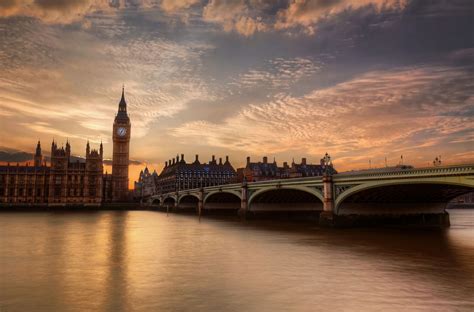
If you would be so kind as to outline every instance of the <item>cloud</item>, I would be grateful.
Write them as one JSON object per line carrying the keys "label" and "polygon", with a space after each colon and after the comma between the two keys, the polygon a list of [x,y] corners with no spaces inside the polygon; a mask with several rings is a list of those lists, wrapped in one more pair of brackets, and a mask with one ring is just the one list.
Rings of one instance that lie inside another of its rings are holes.
{"label": "cloud", "polygon": [[229,32],[234,31],[245,36],[249,36],[259,31],[266,31],[269,27],[262,20],[262,16],[252,16],[253,13],[258,14],[259,12],[252,11],[251,9],[244,0],[210,0],[208,4],[203,8],[202,19],[205,21],[222,25],[224,31]]}
{"label": "cloud", "polygon": [[39,19],[47,23],[56,23],[65,24],[81,20],[85,14],[99,9],[105,6],[106,1],[78,0],[8,0],[6,4],[0,5],[0,17],[6,17],[16,15],[34,17]]}
{"label": "cloud", "polygon": [[34,159],[33,158],[33,154],[25,152],[17,151],[6,151],[0,150],[0,162],[23,162]]}
{"label": "cloud", "polygon": [[[129,111],[134,121],[134,138],[146,135],[151,123],[161,118],[170,117],[187,108],[191,101],[198,98],[204,100],[213,98],[212,92],[199,74],[202,69],[201,56],[214,47],[202,43],[190,41],[179,43],[162,38],[156,38],[137,34],[125,44],[113,38],[98,38],[79,32],[68,32],[61,28],[52,28],[46,25],[28,23],[24,30],[19,28],[6,30],[7,40],[0,44],[6,58],[0,58],[4,74],[0,79],[0,107],[3,115],[29,117],[29,120],[18,122],[39,133],[46,133],[63,137],[91,138],[97,141],[102,137],[108,137],[113,117],[119,100],[122,83],[126,85],[126,97],[129,104]],[[94,115],[89,112],[90,105],[94,105]],[[94,30],[99,36],[101,30]]]}
{"label": "cloud", "polygon": [[36,18],[45,23],[52,24],[68,24],[82,21],[87,15],[98,12],[105,13],[113,13],[115,9],[124,8],[149,8],[157,5],[156,0],[3,0],[0,4],[0,17],[19,16],[23,16]]}
{"label": "cloud", "polygon": [[[50,24],[67,24],[79,22],[87,29],[91,27],[91,18],[94,14],[111,15],[123,13],[128,9],[142,10],[158,8],[165,13],[187,23],[191,13],[199,15],[202,21],[218,25],[226,32],[234,32],[247,37],[259,32],[297,30],[301,29],[308,34],[314,34],[318,23],[322,20],[331,18],[342,12],[367,7],[372,7],[378,12],[390,10],[400,10],[406,7],[410,0],[339,0],[335,1],[291,0],[270,1],[266,0],[211,0],[207,1],[195,0],[6,0],[0,4],[0,17],[19,16],[33,17]],[[454,5],[441,5],[435,2],[425,14],[431,14],[448,9],[452,11],[459,8]],[[168,23],[174,24],[176,20],[169,19]]]}
{"label": "cloud", "polygon": [[264,63],[257,69],[252,69],[243,74],[239,75],[239,78],[232,84],[244,88],[259,88],[266,87],[280,91],[289,89],[292,85],[297,84],[300,80],[311,76],[320,71],[323,65],[322,63],[313,61],[309,58],[298,57],[294,58],[275,58]]}
{"label": "cloud", "polygon": [[259,32],[266,32],[272,30],[285,30],[298,28],[302,28],[308,34],[314,34],[317,23],[321,20],[332,17],[346,10],[353,10],[368,6],[372,6],[379,12],[383,10],[399,10],[405,7],[409,0],[353,0],[321,1],[305,0],[283,1],[275,1],[255,0],[251,1],[239,0],[210,0],[208,4],[204,7],[202,16],[204,21],[215,23],[221,25],[224,31],[229,32],[234,31],[239,34],[247,37]]}
{"label": "cloud", "polygon": [[315,30],[315,25],[321,20],[333,16],[346,10],[352,10],[367,6],[374,6],[377,10],[390,9],[402,9],[406,4],[408,0],[345,0],[329,1],[325,0],[321,1],[303,0],[297,0],[290,2],[287,8],[278,11],[275,24],[275,29],[286,29],[298,27],[303,27],[307,33],[314,34]]}
{"label": "cloud", "polygon": [[[0,162],[24,162],[33,160],[34,153],[32,153],[10,148],[0,146]],[[85,162],[85,158],[83,156],[71,155],[70,162]],[[49,150],[45,149],[43,145],[42,155],[43,154],[45,160],[50,161],[50,157],[45,155],[50,155]],[[130,165],[144,165],[144,162],[138,160],[130,159],[129,162]],[[104,159],[103,161],[104,165],[112,166],[112,159]],[[32,146],[33,151],[36,146]],[[85,146],[84,151],[85,153]]]}
{"label": "cloud", "polygon": [[[144,165],[145,163],[141,161],[130,159],[129,162],[130,165]],[[112,159],[104,159],[103,161],[104,165],[112,166]]]}
{"label": "cloud", "polygon": [[190,140],[200,142],[204,145],[238,151],[246,151],[257,155],[299,151],[318,156],[329,150],[337,158],[356,161],[358,157],[380,157],[389,152],[423,153],[431,147],[440,148],[448,142],[472,135],[472,118],[466,114],[474,103],[472,76],[470,72],[463,68],[434,67],[405,68],[394,70],[370,72],[329,88],[313,91],[302,97],[294,97],[283,95],[263,105],[254,104],[244,108],[236,115],[227,119],[221,123],[211,123],[204,121],[189,122],[173,130],[173,135],[183,142]]}
{"label": "cloud", "polygon": [[162,0],[161,4],[160,5],[161,9],[167,13],[173,13],[186,9],[188,9],[194,5],[200,2],[199,0]]}

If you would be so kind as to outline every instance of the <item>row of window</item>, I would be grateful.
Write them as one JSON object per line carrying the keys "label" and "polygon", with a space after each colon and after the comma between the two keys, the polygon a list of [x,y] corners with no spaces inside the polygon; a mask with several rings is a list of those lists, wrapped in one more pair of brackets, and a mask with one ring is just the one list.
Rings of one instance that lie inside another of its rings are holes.
{"label": "row of window", "polygon": [[[17,196],[19,197],[30,196],[28,197],[34,196],[41,197],[48,193],[47,189],[44,194],[42,191],[42,188],[38,188],[34,194],[34,188],[19,188],[15,194],[15,188],[5,189],[0,187],[0,196],[6,196],[13,197]],[[81,188],[71,188],[67,190],[68,196],[80,196],[80,197],[84,196],[84,190]],[[61,196],[62,191],[61,187],[54,187],[54,196]],[[96,196],[96,189],[94,185],[89,188],[89,196]],[[9,191],[5,194],[6,189]]]}

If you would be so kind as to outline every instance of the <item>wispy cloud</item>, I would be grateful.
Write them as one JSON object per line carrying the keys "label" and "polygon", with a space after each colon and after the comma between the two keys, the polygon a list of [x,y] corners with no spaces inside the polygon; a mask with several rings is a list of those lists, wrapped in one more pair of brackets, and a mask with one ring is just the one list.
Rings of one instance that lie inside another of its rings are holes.
{"label": "wispy cloud", "polygon": [[275,29],[289,29],[297,27],[301,27],[309,34],[315,34],[316,26],[320,20],[330,18],[333,16],[346,10],[350,10],[357,9],[362,7],[371,6],[379,11],[385,9],[392,9],[401,10],[407,4],[408,0],[352,0],[324,1],[301,0],[290,2],[287,8],[281,10],[277,13],[277,17],[275,25]]}
{"label": "wispy cloud", "polygon": [[308,58],[297,57],[292,59],[278,58],[272,59],[261,65],[261,69],[252,69],[245,73],[240,75],[236,81],[231,83],[233,85],[244,88],[258,88],[267,87],[279,90],[285,90],[298,83],[301,79],[309,77],[320,71],[323,65],[321,62],[316,62]]}
{"label": "wispy cloud", "polygon": [[438,146],[448,142],[472,136],[472,116],[463,116],[462,112],[468,110],[474,104],[473,85],[470,72],[459,68],[435,67],[421,67],[371,72],[330,88],[314,91],[302,97],[283,96],[263,105],[251,105],[243,109],[223,123],[215,124],[204,121],[191,122],[174,129],[173,134],[182,141],[197,140],[209,145],[233,150],[248,151],[254,154],[274,154],[289,151],[304,151],[312,155],[319,155],[328,150],[337,156],[347,160],[363,157],[381,157],[388,151],[404,150],[408,153],[416,149]]}
{"label": "wispy cloud", "polygon": [[278,160],[310,154],[319,159],[326,150],[349,166],[357,166],[372,158],[372,165],[387,154],[413,155],[413,160],[425,162],[434,155],[443,154],[443,160],[459,157],[467,160],[472,143],[473,54],[471,1],[371,0],[306,1],[274,0],[175,0],[71,0],[0,0],[0,131],[7,134],[2,137],[2,145],[30,151],[37,139],[65,141],[68,136],[73,146],[84,146],[85,140],[104,141],[106,158],[112,154],[111,134],[113,121],[123,83],[132,123],[132,157],[159,163],[176,153],[201,154],[203,158],[215,153],[229,154],[236,164],[247,155],[276,154]]}

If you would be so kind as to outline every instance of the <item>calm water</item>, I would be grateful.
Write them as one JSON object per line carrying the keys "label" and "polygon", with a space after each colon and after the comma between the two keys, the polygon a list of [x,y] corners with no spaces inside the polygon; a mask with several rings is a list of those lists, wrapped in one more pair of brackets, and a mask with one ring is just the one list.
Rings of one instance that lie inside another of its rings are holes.
{"label": "calm water", "polygon": [[199,222],[196,217],[143,211],[125,212],[55,213],[0,213],[0,311],[294,311],[474,311],[474,210],[458,210],[451,212],[452,227],[446,230],[368,229],[323,229],[307,225],[259,223],[203,219]]}

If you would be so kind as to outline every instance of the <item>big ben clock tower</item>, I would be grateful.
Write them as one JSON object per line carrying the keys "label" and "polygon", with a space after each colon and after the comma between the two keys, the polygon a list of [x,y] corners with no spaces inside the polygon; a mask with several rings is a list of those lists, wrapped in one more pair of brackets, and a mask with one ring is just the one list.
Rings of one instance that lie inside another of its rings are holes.
{"label": "big ben clock tower", "polygon": [[112,171],[112,200],[115,202],[122,202],[127,200],[129,177],[128,179],[129,157],[129,146],[131,134],[131,126],[130,119],[127,112],[127,106],[124,95],[124,87],[122,90],[122,96],[119,104],[118,111],[113,124],[113,148]]}

